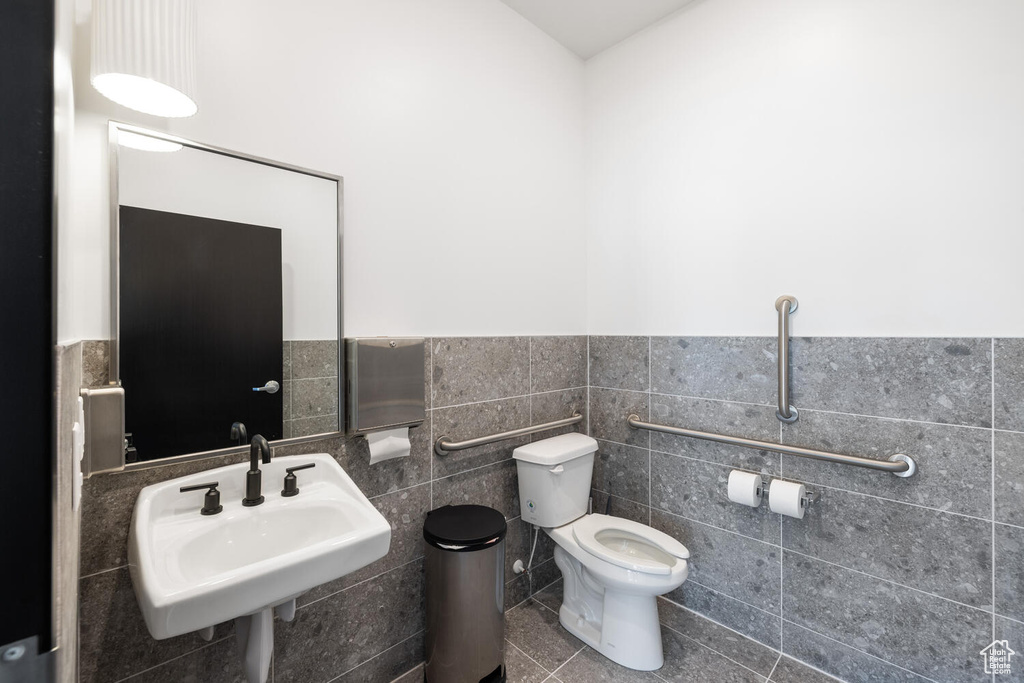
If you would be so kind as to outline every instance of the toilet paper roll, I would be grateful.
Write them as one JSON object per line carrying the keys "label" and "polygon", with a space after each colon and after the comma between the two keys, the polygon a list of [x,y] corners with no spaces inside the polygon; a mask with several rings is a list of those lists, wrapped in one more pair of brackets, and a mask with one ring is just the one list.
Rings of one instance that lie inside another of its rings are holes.
{"label": "toilet paper roll", "polygon": [[408,427],[386,430],[366,434],[370,452],[370,465],[375,464],[379,462],[395,458],[409,456],[411,449]]}
{"label": "toilet paper roll", "polygon": [[761,502],[760,489],[762,481],[759,475],[732,469],[729,475],[728,482],[728,498],[734,502],[753,507],[758,507]]}
{"label": "toilet paper roll", "polygon": [[800,519],[804,516],[805,509],[802,504],[806,491],[805,486],[797,483],[773,479],[770,484],[769,495],[769,507],[772,512]]}

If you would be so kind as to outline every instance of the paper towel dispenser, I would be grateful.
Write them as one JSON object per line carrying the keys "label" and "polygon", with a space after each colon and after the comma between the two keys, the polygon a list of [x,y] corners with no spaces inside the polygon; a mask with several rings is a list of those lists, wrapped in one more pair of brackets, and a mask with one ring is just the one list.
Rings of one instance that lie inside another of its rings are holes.
{"label": "paper towel dispenser", "polygon": [[346,339],[347,431],[352,436],[385,429],[420,425],[425,418],[424,338],[363,337]]}

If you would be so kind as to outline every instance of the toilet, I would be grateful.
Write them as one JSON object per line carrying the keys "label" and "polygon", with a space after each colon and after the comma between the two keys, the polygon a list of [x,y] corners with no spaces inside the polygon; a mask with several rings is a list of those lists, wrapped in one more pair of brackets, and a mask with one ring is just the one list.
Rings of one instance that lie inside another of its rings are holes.
{"label": "toilet", "polygon": [[683,544],[664,533],[635,521],[599,514],[587,514],[597,440],[583,434],[570,433],[520,446],[512,453],[517,463],[522,520],[542,528],[556,543],[554,559],[564,578],[564,594],[558,617],[563,627],[609,659],[631,669],[648,671],[660,668],[664,661],[656,598],[679,587],[687,578],[689,552]]}

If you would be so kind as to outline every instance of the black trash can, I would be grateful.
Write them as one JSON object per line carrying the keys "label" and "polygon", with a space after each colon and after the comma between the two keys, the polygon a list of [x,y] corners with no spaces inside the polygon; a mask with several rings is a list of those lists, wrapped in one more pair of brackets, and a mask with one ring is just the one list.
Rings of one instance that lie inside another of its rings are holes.
{"label": "black trash can", "polygon": [[427,513],[423,531],[426,547],[425,572],[426,587],[425,682],[430,683],[504,683],[506,679],[504,661],[504,617],[503,613],[505,536],[507,527],[503,514],[491,508],[475,505],[443,506]]}

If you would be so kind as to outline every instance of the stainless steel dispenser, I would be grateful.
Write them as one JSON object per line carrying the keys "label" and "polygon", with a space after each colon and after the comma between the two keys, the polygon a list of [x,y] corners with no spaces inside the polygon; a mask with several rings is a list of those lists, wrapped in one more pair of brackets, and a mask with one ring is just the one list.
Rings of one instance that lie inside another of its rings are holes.
{"label": "stainless steel dispenser", "polygon": [[424,338],[363,337],[346,339],[347,432],[351,435],[358,435],[380,430],[420,425],[425,419],[425,405]]}

